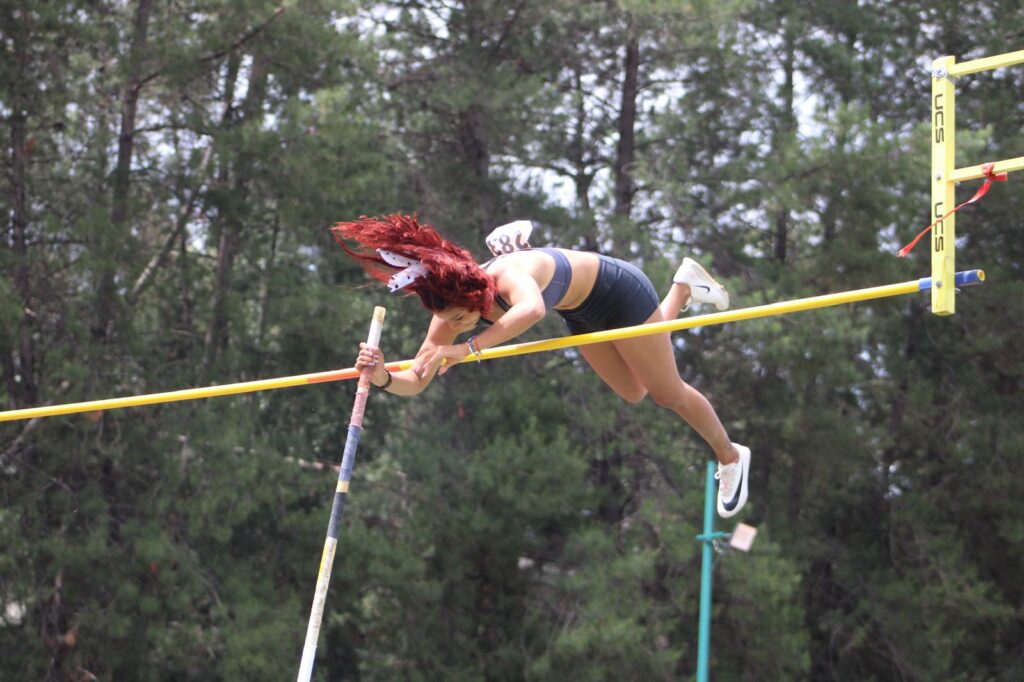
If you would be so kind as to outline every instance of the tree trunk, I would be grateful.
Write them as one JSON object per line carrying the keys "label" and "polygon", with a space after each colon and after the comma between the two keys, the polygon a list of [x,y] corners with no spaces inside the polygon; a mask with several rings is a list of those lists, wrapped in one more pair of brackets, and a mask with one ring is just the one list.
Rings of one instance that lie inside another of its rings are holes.
{"label": "tree trunk", "polygon": [[576,99],[576,107],[572,141],[569,147],[570,161],[573,165],[576,208],[578,216],[591,222],[593,227],[584,234],[584,248],[589,251],[597,251],[598,247],[597,229],[592,221],[593,211],[589,196],[589,192],[594,176],[589,169],[585,152],[586,146],[586,127],[587,117],[586,100],[582,80],[583,72],[578,64],[574,66],[573,83],[573,92]]}
{"label": "tree trunk", "polygon": [[130,174],[134,148],[134,141],[138,102],[142,87],[142,61],[147,42],[152,0],[139,0],[136,11],[129,57],[129,75],[122,94],[121,115],[117,162],[113,178],[113,190],[111,210],[111,232],[109,237],[99,240],[104,258],[97,280],[96,316],[93,329],[93,337],[106,343],[110,340],[113,330],[117,293],[115,281],[117,266],[116,254],[121,250],[120,240],[128,234],[129,207],[131,183]]}
{"label": "tree trunk", "polygon": [[[10,221],[11,243],[14,254],[14,285],[22,308],[17,347],[5,352],[3,370],[13,404],[30,405],[38,403],[38,389],[35,371],[36,356],[33,338],[35,323],[34,319],[31,262],[28,256],[28,235],[29,223],[27,207],[28,185],[28,149],[27,126],[30,108],[31,86],[28,79],[30,56],[27,25],[24,30],[12,30],[13,55],[19,76],[12,88],[11,113],[9,117],[11,157],[10,180]],[[12,17],[9,21],[9,26],[18,20]]]}
{"label": "tree trunk", "polygon": [[780,206],[775,220],[774,233],[773,258],[779,263],[785,263],[787,258],[788,225],[789,221],[789,213],[786,207]]}
{"label": "tree trunk", "polygon": [[[775,157],[778,161],[775,172],[788,173],[792,147],[795,141],[796,123],[794,112],[795,39],[792,17],[785,17],[783,62],[784,80],[781,90],[781,104],[780,119],[775,137]],[[783,196],[778,200],[778,209],[774,220],[773,253],[774,260],[780,263],[786,262],[788,254],[788,231],[790,216]],[[784,179],[779,185],[787,184]]]}
{"label": "tree trunk", "polygon": [[[204,366],[207,370],[211,367],[221,348],[226,344],[227,327],[226,314],[226,297],[227,273],[233,263],[233,252],[229,226],[225,220],[221,219],[212,228],[218,229],[218,256],[211,309],[211,316],[204,342]],[[231,126],[235,113],[234,100],[241,60],[241,55],[234,51],[227,60],[224,82],[224,111],[221,124],[225,130]],[[220,155],[216,186],[225,187],[230,183],[230,161],[226,153],[222,151]]]}
{"label": "tree trunk", "polygon": [[205,150],[201,162],[194,175],[196,188],[185,202],[184,190],[180,197],[182,202],[175,225],[159,250],[155,253],[137,278],[131,289],[126,296],[126,303],[132,307],[152,282],[158,270],[162,266],[174,247],[186,230],[190,216],[199,198],[200,188],[204,183],[206,169],[209,164],[213,149],[212,145]]}
{"label": "tree trunk", "polygon": [[[221,162],[220,185],[231,185],[231,201],[224,211],[218,243],[218,256],[215,277],[211,318],[205,341],[205,366],[208,371],[223,350],[227,348],[230,334],[227,304],[235,258],[240,246],[243,221],[242,212],[246,203],[247,185],[251,177],[252,156],[244,149],[233,158],[227,153]],[[268,75],[266,62],[257,56],[253,61],[249,76],[248,90],[240,109],[239,125],[243,125],[259,116],[265,95]],[[232,104],[241,58],[239,54],[229,58],[225,92],[226,105],[224,119],[225,125],[230,126],[234,115]]]}
{"label": "tree trunk", "polygon": [[[827,245],[834,241],[838,231],[841,195],[841,189],[846,183],[846,179],[833,175],[830,168],[829,175],[830,183],[834,188],[827,200],[826,207],[822,215],[823,231],[823,241]],[[841,109],[846,110],[855,97],[854,83],[847,73],[836,83]],[[846,153],[847,133],[847,127],[842,123],[840,128],[836,131],[835,152],[837,159]],[[853,31],[847,31],[844,35],[844,44],[847,51],[851,54],[856,53],[859,34]]]}
{"label": "tree trunk", "polygon": [[258,329],[256,342],[258,347],[262,347],[268,331],[268,327],[271,284],[271,280],[276,262],[277,246],[280,230],[280,224],[276,222],[272,230],[270,251],[265,268],[263,268],[259,309],[258,314]]}
{"label": "tree trunk", "polygon": [[[639,53],[639,39],[634,20],[630,14],[627,26],[627,40],[625,49],[623,83],[621,94],[618,124],[618,139],[614,172],[615,181],[614,196],[614,216],[624,221],[629,221],[632,209],[635,188],[631,174],[635,160],[635,130],[637,114],[638,80],[640,58]],[[616,244],[616,252],[620,251],[622,245]]]}

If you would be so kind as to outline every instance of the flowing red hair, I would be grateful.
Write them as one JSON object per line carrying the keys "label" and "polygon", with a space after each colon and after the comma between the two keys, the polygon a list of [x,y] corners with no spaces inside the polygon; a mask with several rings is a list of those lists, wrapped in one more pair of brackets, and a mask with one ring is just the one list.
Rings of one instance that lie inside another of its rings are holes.
{"label": "flowing red hair", "polygon": [[[496,294],[494,278],[479,266],[469,251],[445,239],[429,224],[419,224],[415,215],[395,214],[376,218],[364,216],[355,221],[337,223],[329,229],[337,242],[351,257],[356,258],[371,277],[386,283],[397,270],[382,259],[376,250],[385,249],[400,255],[420,261],[429,272],[403,288],[418,295],[426,308],[434,312],[453,307],[462,307],[485,315],[489,313]],[[344,240],[352,240],[359,244],[358,250],[349,249]]]}

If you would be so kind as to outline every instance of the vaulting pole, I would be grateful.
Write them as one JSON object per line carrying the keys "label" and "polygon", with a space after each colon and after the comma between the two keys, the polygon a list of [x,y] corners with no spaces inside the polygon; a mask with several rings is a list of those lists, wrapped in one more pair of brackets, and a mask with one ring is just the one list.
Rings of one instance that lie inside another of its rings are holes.
{"label": "vaulting pole", "polygon": [[[308,682],[312,675],[319,633],[338,539],[340,522],[344,511],[357,448],[360,440],[364,412],[371,384],[372,367],[366,367],[360,375],[346,440],[326,538],[322,553],[317,583],[298,674],[297,682]],[[385,314],[385,308],[375,307],[367,344],[371,348],[378,348]]]}
{"label": "vaulting pole", "polygon": [[[506,345],[484,350],[480,359],[485,360],[567,348],[622,339],[779,315],[925,291],[932,289],[931,277],[894,284],[862,289],[710,314],[534,342]],[[319,373],[129,397],[24,409],[0,412],[0,422],[18,420],[213,397],[357,378],[355,367]],[[956,273],[955,285],[961,287],[983,283],[985,275],[981,269]],[[391,371],[408,369],[413,363],[412,359],[387,363],[386,367]]]}

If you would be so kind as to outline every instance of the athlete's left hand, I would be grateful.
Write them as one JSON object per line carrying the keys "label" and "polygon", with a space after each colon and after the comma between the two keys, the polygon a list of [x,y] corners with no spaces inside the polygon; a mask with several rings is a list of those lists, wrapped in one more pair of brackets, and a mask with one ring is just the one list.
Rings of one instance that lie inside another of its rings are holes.
{"label": "athlete's left hand", "polygon": [[430,351],[425,359],[424,373],[423,376],[432,376],[435,371],[442,375],[452,367],[470,354],[467,344],[464,343],[460,344],[439,346]]}

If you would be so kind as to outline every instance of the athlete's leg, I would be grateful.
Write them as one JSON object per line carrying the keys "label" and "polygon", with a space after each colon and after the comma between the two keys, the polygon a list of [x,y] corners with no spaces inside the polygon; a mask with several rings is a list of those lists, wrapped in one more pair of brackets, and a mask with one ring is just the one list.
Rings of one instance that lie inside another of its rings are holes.
{"label": "athlete's leg", "polygon": [[[678,373],[669,333],[637,337],[611,342],[635,379],[646,389],[658,404],[673,410],[697,431],[714,451],[719,462],[726,464],[737,461],[738,455],[710,402],[698,391],[681,379]],[[660,308],[652,314],[647,323],[663,320]]]}
{"label": "athlete's leg", "polygon": [[640,403],[647,394],[647,389],[643,386],[612,343],[600,343],[578,347],[584,358],[604,382],[626,401],[632,403]]}
{"label": "athlete's leg", "polygon": [[683,283],[673,283],[668,292],[659,305],[664,320],[672,320],[677,318],[680,312],[689,301],[691,296],[690,291],[690,285]]}
{"label": "athlete's leg", "polygon": [[[683,262],[673,277],[674,284],[686,286],[686,291],[689,295],[684,303],[711,303],[719,310],[725,310],[729,308],[729,296],[724,286],[719,283],[697,262],[689,258],[684,258]],[[673,319],[678,315],[678,311],[671,308],[667,308],[664,301],[661,307],[666,319]],[[670,295],[674,292],[670,291]]]}

